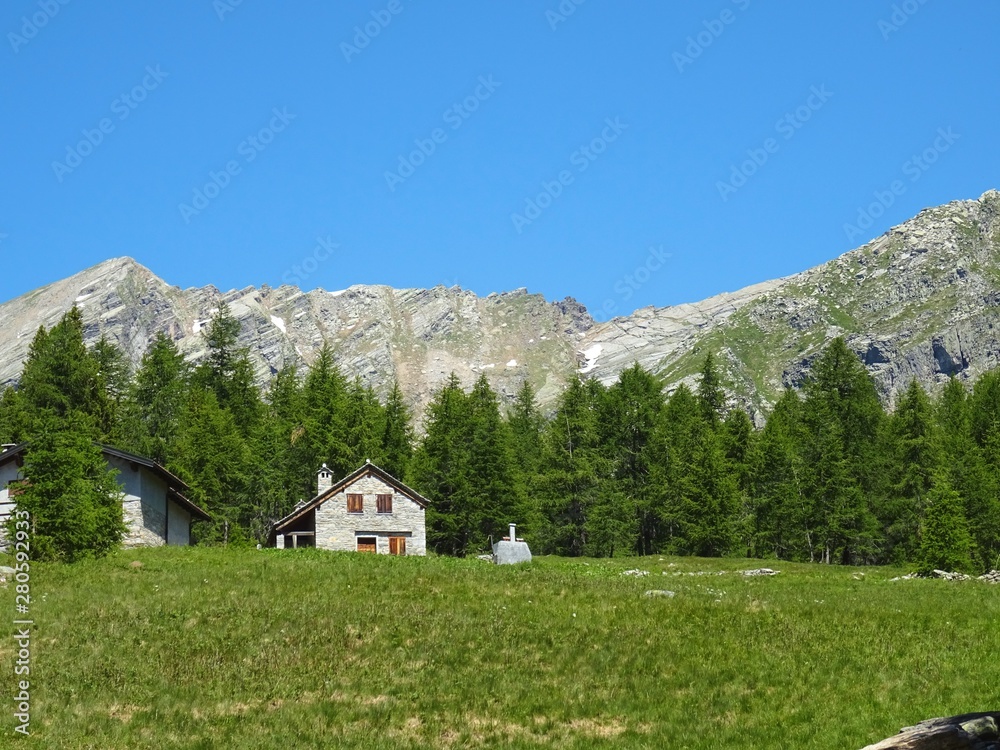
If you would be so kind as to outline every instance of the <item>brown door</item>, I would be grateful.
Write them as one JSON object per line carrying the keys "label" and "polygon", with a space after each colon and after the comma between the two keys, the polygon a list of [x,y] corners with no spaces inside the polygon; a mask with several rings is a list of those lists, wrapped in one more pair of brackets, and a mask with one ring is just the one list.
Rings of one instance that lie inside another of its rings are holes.
{"label": "brown door", "polygon": [[357,537],[357,551],[362,552],[377,553],[376,539],[375,537]]}
{"label": "brown door", "polygon": [[391,536],[389,539],[389,550],[391,555],[405,555],[406,553],[405,537],[397,536]]}

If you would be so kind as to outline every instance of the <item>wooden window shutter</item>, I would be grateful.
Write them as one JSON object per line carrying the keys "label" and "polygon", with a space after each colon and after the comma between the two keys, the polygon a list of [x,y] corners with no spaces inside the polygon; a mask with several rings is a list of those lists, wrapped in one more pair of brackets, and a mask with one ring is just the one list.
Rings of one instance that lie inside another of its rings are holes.
{"label": "wooden window shutter", "polygon": [[347,493],[347,509],[349,513],[359,513],[363,512],[363,495],[358,493]]}
{"label": "wooden window shutter", "polygon": [[405,537],[397,536],[389,537],[389,550],[391,555],[406,555],[406,541]]}
{"label": "wooden window shutter", "polygon": [[377,494],[377,513],[392,513],[392,508],[393,494]]}

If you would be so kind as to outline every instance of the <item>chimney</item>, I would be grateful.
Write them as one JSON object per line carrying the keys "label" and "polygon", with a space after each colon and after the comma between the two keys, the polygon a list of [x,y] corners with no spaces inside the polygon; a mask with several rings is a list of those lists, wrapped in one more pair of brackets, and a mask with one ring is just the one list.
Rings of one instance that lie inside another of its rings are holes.
{"label": "chimney", "polygon": [[317,473],[317,495],[332,487],[333,483],[332,478],[332,472],[328,467],[326,463],[323,463],[321,468]]}
{"label": "chimney", "polygon": [[510,522],[509,527],[509,534],[511,542],[517,542],[516,535],[516,524]]}

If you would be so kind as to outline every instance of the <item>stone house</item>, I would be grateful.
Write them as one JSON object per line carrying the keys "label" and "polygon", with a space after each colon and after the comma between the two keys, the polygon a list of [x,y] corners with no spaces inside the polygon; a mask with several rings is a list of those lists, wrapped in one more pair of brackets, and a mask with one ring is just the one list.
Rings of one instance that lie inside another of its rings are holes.
{"label": "stone house", "polygon": [[367,462],[363,466],[334,484],[331,470],[324,464],[317,474],[317,495],[310,500],[301,502],[291,513],[276,523],[271,534],[271,543],[279,548],[306,546],[338,551],[355,551],[401,555],[426,555],[425,509],[429,503],[425,498],[374,464]]}
{"label": "stone house", "polygon": [[[191,522],[195,519],[209,520],[209,515],[185,496],[189,489],[185,483],[153,460],[105,445],[99,445],[109,468],[118,470],[117,479],[123,493],[123,519],[127,529],[122,541],[125,548],[166,545],[189,545],[191,541]],[[17,484],[24,480],[22,469],[25,453],[31,448],[27,443],[4,447],[0,454],[0,539],[4,533],[3,525],[13,510]]]}

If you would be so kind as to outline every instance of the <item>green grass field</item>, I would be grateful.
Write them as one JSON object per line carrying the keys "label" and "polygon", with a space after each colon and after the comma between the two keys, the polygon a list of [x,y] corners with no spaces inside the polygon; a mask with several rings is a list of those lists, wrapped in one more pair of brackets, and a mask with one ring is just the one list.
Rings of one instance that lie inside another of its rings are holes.
{"label": "green grass field", "polygon": [[[996,709],[1000,703],[1000,587],[977,582],[889,581],[903,571],[766,563],[782,572],[773,578],[744,578],[733,571],[760,566],[762,561],[651,557],[609,560],[542,558],[527,566],[500,568],[474,559],[398,558],[309,551],[245,551],[187,548],[122,552],[102,561],[32,567],[31,738],[14,736],[15,643],[5,638],[0,651],[4,711],[0,747],[77,748],[672,748],[816,748],[850,750],[884,738],[906,724],[934,716]],[[13,633],[14,590],[10,585],[0,593],[0,610]],[[674,598],[643,596],[647,589],[675,590]],[[648,577],[622,576],[629,567],[649,570]]]}

